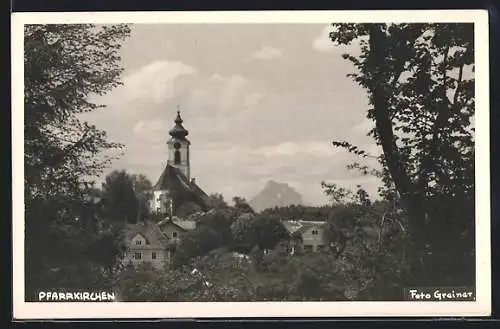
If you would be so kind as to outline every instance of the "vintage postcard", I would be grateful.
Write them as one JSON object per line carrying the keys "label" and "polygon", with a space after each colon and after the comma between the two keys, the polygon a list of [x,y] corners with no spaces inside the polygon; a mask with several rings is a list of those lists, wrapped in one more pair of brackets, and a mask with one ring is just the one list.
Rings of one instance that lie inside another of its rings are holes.
{"label": "vintage postcard", "polygon": [[150,318],[410,316],[485,316],[490,314],[489,68],[487,11],[343,11],[14,13],[12,17],[13,136],[13,307],[15,319]]}

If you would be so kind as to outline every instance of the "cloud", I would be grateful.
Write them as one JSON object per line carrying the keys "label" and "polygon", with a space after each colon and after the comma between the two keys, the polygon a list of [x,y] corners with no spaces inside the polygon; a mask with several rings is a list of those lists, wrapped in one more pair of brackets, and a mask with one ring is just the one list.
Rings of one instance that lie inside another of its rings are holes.
{"label": "cloud", "polygon": [[123,87],[119,89],[121,95],[127,99],[135,99],[144,98],[151,99],[158,103],[174,96],[174,83],[177,78],[184,75],[195,75],[197,71],[194,67],[185,64],[181,62],[172,62],[164,60],[165,61],[156,61],[142,67],[138,70],[124,77],[123,82]]}
{"label": "cloud", "polygon": [[178,100],[186,110],[197,114],[193,116],[193,120],[206,122],[204,129],[215,132],[224,128],[228,120],[234,121],[238,116],[244,115],[247,111],[256,111],[261,103],[265,98],[266,94],[257,84],[243,76],[237,74],[227,75],[214,74],[210,76],[199,76],[188,84],[185,85],[183,90],[178,89]]}
{"label": "cloud", "polygon": [[375,195],[379,180],[372,177],[363,176],[356,171],[346,171],[345,165],[352,162],[352,157],[348,152],[338,151],[327,143],[316,141],[309,141],[294,143],[288,142],[258,147],[245,146],[231,141],[218,143],[213,143],[192,150],[193,159],[192,164],[193,174],[208,193],[218,192],[223,194],[228,200],[237,195],[250,199],[262,189],[267,181],[271,180],[292,184],[297,191],[303,195],[306,201],[315,204],[322,204],[328,201],[320,186],[321,181],[332,181],[349,188],[354,188],[358,183]]}
{"label": "cloud", "polygon": [[361,132],[362,133],[368,133],[375,125],[373,120],[366,118],[365,118],[357,124],[352,127],[352,131],[357,133]]}
{"label": "cloud", "polygon": [[223,75],[215,74],[210,77],[201,77],[191,85],[186,87],[186,93],[182,98],[186,103],[186,107],[193,108],[198,108],[203,107],[212,111],[224,113],[233,110],[240,103],[242,98],[246,93],[248,88],[249,82],[247,79],[239,75],[221,76]]}
{"label": "cloud", "polygon": [[285,142],[276,145],[263,147],[253,150],[253,153],[258,154],[265,155],[266,157],[281,156],[294,156],[302,154],[305,155],[309,155],[321,157],[328,157],[333,155],[336,150],[328,143],[320,142],[305,142],[297,143],[289,142]]}
{"label": "cloud", "polygon": [[268,168],[275,161],[277,169],[281,167],[291,158],[298,157],[303,157],[309,161],[311,159],[328,158],[333,156],[339,151],[327,143],[315,141],[303,142],[287,142],[271,145],[256,147],[249,146],[229,141],[225,142],[205,144],[203,148],[197,150],[199,156],[203,159],[203,163],[218,163],[222,166],[228,167],[242,165],[263,165]]}
{"label": "cloud", "polygon": [[139,120],[134,126],[132,130],[135,135],[141,135],[144,133],[148,135],[149,135],[153,134],[157,132],[161,132],[162,130],[166,129],[165,123],[159,119],[152,119],[148,120]]}
{"label": "cloud", "polygon": [[324,28],[323,29],[318,37],[314,40],[312,45],[314,49],[315,49],[322,52],[327,52],[333,49],[334,45],[329,36],[330,32],[334,31],[333,30],[333,26],[329,25]]}
{"label": "cloud", "polygon": [[262,48],[252,54],[252,58],[259,59],[267,60],[274,59],[282,57],[282,51],[276,48],[271,47],[267,46],[263,46]]}

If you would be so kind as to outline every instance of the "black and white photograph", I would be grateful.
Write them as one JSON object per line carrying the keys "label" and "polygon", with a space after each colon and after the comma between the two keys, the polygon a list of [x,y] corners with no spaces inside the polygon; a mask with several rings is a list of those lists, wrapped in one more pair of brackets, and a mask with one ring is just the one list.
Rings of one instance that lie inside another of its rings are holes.
{"label": "black and white photograph", "polygon": [[487,13],[481,11],[329,12],[304,14],[297,12],[132,13],[97,13],[90,15],[63,13],[14,14],[13,19],[13,144],[14,315],[22,317],[148,317],[289,316],[488,315],[490,311],[490,257],[488,40]]}

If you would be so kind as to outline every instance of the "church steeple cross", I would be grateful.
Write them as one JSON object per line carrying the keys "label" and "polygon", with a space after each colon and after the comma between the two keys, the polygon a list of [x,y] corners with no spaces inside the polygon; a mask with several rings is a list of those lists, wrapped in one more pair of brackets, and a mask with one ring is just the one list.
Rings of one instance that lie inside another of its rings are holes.
{"label": "church steeple cross", "polygon": [[181,125],[183,122],[183,121],[180,115],[180,108],[178,104],[177,107],[177,116],[175,120],[175,122],[177,125]]}

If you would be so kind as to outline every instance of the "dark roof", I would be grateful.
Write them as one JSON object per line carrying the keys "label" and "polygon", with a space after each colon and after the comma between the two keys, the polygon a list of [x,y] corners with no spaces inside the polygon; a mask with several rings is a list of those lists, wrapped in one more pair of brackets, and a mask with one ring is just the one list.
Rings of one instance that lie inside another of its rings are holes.
{"label": "dark roof", "polygon": [[196,222],[192,220],[186,220],[180,219],[174,216],[174,219],[166,218],[158,223],[158,226],[162,228],[167,225],[170,224],[174,225],[178,227],[184,231],[190,231],[195,229],[196,227]]}
{"label": "dark roof", "polygon": [[[164,247],[166,244],[166,238],[162,232],[157,224],[152,222],[141,223],[133,224],[127,223],[125,227],[125,235],[126,243],[129,244],[135,236],[139,234],[143,236],[147,241],[147,246],[141,246],[141,248],[146,248],[144,249],[153,248]],[[139,246],[133,246],[134,250],[140,247]]]}
{"label": "dark roof", "polygon": [[160,190],[169,190],[177,192],[186,191],[190,191],[190,184],[185,175],[178,169],[174,167],[169,164],[168,163],[164,170],[160,176],[158,181],[153,188]]}
{"label": "dark roof", "polygon": [[191,181],[190,184],[191,190],[193,193],[196,199],[198,199],[197,202],[200,206],[206,210],[210,209],[210,203],[209,196],[193,181]]}
{"label": "dark roof", "polygon": [[173,219],[172,222],[174,224],[186,231],[194,230],[196,227],[196,222],[191,220],[185,220]]}
{"label": "dark roof", "polygon": [[189,182],[188,178],[178,169],[168,164],[167,164],[157,183],[155,184],[154,188],[158,190],[169,190],[174,196],[180,200],[193,202],[197,204],[205,210],[210,208],[208,195],[193,181]]}
{"label": "dark roof", "polygon": [[180,118],[180,113],[181,112],[177,111],[177,116],[175,120],[175,126],[169,132],[169,133],[173,138],[184,139],[185,139],[188,134],[188,131],[183,127],[182,123],[183,121],[181,117]]}

